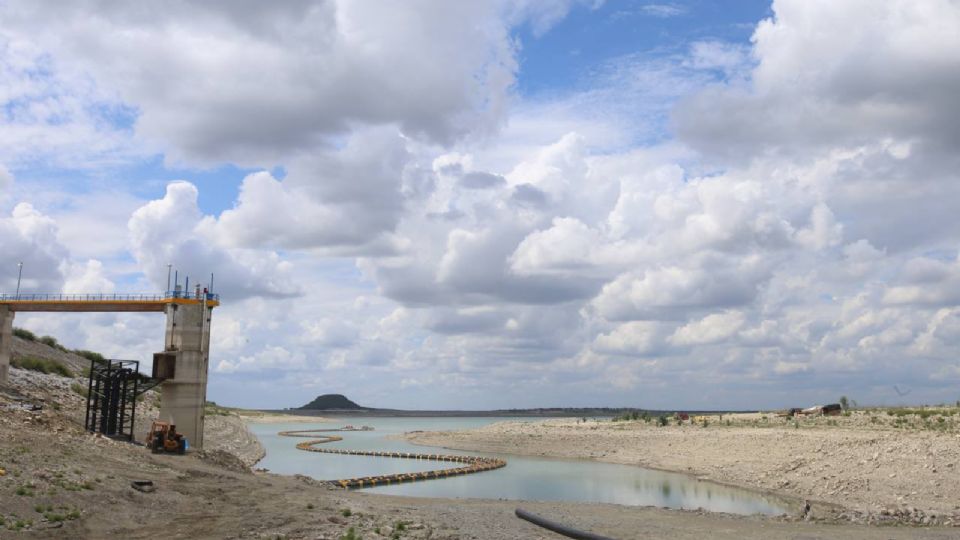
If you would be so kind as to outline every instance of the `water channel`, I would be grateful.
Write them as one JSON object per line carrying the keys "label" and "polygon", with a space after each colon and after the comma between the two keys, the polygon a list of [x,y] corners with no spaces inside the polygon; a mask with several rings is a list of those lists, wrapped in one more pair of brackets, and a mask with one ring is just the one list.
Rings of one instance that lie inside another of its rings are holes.
{"label": "water channel", "polygon": [[773,515],[789,512],[784,502],[756,492],[700,481],[686,475],[650,470],[639,467],[582,460],[569,460],[427,448],[388,437],[419,429],[429,431],[469,429],[500,421],[520,421],[536,419],[499,418],[406,418],[348,417],[331,424],[277,423],[273,424],[252,424],[251,429],[265,447],[267,455],[257,466],[282,474],[304,474],[320,480],[326,480],[447,468],[456,465],[434,461],[384,458],[313,453],[297,450],[294,445],[305,440],[278,436],[278,431],[333,428],[348,424],[373,426],[376,430],[338,433],[344,440],[322,445],[326,448],[496,456],[508,461],[507,467],[492,471],[442,479],[367,488],[371,492],[393,495],[451,498],[476,498],[613,503],[617,504],[705,510],[741,514],[760,514]]}

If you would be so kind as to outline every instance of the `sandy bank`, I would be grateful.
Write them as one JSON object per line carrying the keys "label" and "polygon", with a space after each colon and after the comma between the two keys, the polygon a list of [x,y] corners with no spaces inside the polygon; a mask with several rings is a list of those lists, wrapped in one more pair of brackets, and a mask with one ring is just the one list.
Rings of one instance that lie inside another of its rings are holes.
{"label": "sandy bank", "polygon": [[315,416],[271,413],[265,413],[257,411],[243,411],[238,413],[240,418],[246,422],[251,424],[272,423],[335,423],[340,421],[333,419],[319,416]]}
{"label": "sandy bank", "polygon": [[578,421],[574,419],[531,422],[503,422],[473,430],[450,432],[417,432],[406,436],[413,443],[464,450],[598,460],[688,473],[706,479],[813,501],[815,516],[838,516],[834,504],[842,508],[841,517],[855,521],[941,523],[960,523],[960,434],[950,431],[896,429],[864,420],[865,414],[858,417],[804,420],[797,425],[771,417],[765,420],[755,417],[727,417],[731,425],[714,421],[706,427],[695,425],[657,427],[655,422]]}

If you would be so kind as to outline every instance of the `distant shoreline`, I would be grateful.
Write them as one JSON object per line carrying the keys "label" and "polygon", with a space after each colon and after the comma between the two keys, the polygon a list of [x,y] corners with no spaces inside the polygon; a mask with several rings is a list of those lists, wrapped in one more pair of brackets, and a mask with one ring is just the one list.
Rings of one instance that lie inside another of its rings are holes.
{"label": "distant shoreline", "polygon": [[332,419],[319,415],[309,414],[310,415],[298,414],[278,413],[271,411],[257,411],[261,414],[252,414],[249,410],[242,413],[238,413],[241,419],[250,424],[276,423],[280,422],[291,423],[330,423]]}
{"label": "distant shoreline", "polygon": [[559,418],[578,417],[607,418],[633,412],[647,413],[652,416],[671,415],[679,411],[689,414],[708,415],[752,413],[757,411],[710,411],[682,410],[661,411],[638,409],[610,409],[544,408],[542,409],[518,409],[477,411],[465,410],[404,410],[382,409],[307,409],[263,410],[266,414],[274,415],[332,417],[352,416],[359,417],[530,417]]}

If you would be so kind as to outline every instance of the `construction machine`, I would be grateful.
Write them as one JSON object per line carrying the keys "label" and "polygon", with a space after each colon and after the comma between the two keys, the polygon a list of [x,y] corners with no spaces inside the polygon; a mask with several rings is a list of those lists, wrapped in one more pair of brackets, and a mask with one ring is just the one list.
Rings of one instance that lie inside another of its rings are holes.
{"label": "construction machine", "polygon": [[161,421],[154,421],[147,435],[146,446],[154,453],[160,453],[167,452],[171,453],[184,454],[187,448],[187,441],[181,434],[176,432],[176,427],[172,423]]}

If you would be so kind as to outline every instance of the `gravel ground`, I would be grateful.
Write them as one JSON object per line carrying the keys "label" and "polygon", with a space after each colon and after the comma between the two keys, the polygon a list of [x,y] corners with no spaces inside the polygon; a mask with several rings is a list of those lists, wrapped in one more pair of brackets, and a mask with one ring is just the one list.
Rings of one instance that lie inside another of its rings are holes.
{"label": "gravel ground", "polygon": [[[578,528],[621,539],[674,538],[684,540],[707,538],[742,540],[775,538],[810,539],[935,539],[960,538],[960,530],[943,528],[885,527],[778,519],[595,504],[403,498],[331,489],[307,477],[252,473],[248,465],[258,452],[240,418],[230,415],[209,417],[206,450],[183,456],[152,454],[142,447],[86,434],[76,422],[78,397],[70,387],[71,379],[13,369],[11,386],[0,388],[0,538],[181,538],[336,539],[349,538],[351,528],[361,538],[460,539],[549,539],[558,537],[513,516],[517,506]],[[151,480],[157,489],[150,494],[131,488],[133,480]],[[43,409],[31,412],[29,404],[43,403]],[[145,413],[156,408],[143,406]]]}
{"label": "gravel ground", "polygon": [[[309,478],[252,473],[220,459],[226,452],[204,452],[186,456],[153,455],[143,448],[86,434],[67,418],[52,409],[34,412],[8,406],[15,403],[0,390],[0,470],[0,538],[114,538],[343,539],[351,529],[361,538],[460,539],[549,539],[558,537],[513,516],[517,506],[576,527],[621,539],[672,539],[689,540],[707,538],[738,540],[779,538],[804,539],[937,539],[960,538],[954,529],[836,525],[613,505],[402,498],[330,489]],[[130,487],[133,480],[152,480],[157,490],[145,494]]]}

